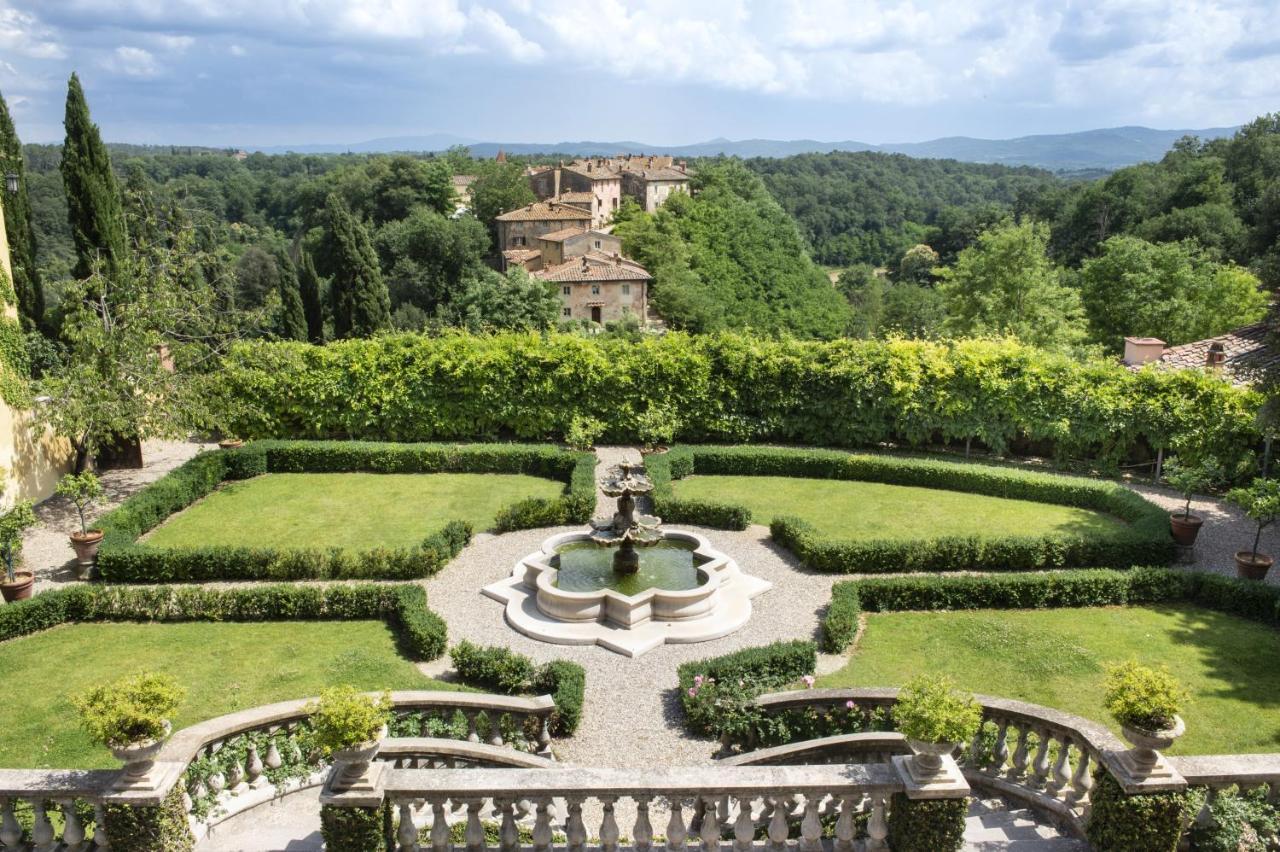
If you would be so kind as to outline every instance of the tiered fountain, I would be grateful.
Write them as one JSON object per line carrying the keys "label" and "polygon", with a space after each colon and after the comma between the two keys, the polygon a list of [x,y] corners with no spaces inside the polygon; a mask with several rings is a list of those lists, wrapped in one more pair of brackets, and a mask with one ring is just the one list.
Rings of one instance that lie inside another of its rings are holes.
{"label": "tiered fountain", "polygon": [[518,562],[509,578],[484,588],[484,594],[506,603],[506,620],[519,631],[534,638],[561,644],[596,644],[633,657],[666,642],[681,643],[705,641],[727,635],[744,625],[751,615],[751,599],[772,587],[770,583],[743,573],[734,560],[711,547],[706,538],[694,532],[663,528],[659,517],[637,513],[636,497],[648,494],[654,486],[638,465],[625,463],[610,469],[600,484],[603,493],[618,500],[614,516],[592,520],[589,530],[558,534],[544,541],[541,549]]}

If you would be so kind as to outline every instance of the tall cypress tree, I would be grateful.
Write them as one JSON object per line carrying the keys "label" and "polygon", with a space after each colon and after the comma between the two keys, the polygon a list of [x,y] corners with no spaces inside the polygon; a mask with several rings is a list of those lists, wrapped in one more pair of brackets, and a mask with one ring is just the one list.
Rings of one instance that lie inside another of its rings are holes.
{"label": "tall cypress tree", "polygon": [[306,341],[308,330],[299,288],[299,282],[296,268],[286,251],[277,251],[276,256],[279,273],[277,280],[281,306],[278,324],[278,333],[284,340]]}
{"label": "tall cypress tree", "polygon": [[98,127],[92,123],[82,87],[75,73],[70,78],[66,103],[65,124],[66,133],[60,166],[68,203],[68,217],[72,230],[78,258],[74,273],[77,278],[86,278],[92,273],[95,262],[101,259],[110,274],[118,270],[127,250],[127,237],[121,197],[106,148],[102,141]]}
{"label": "tall cypress tree", "polygon": [[302,252],[298,276],[299,292],[306,323],[307,339],[316,344],[323,344],[323,316],[320,280],[310,253]]}
{"label": "tall cypress tree", "polygon": [[339,195],[331,192],[326,201],[322,245],[323,257],[332,273],[330,291],[335,336],[340,338],[369,336],[390,326],[390,304],[389,293],[381,274],[376,254],[366,229],[353,215]]}
{"label": "tall cypress tree", "polygon": [[4,222],[10,249],[13,268],[13,282],[17,298],[19,314],[25,329],[37,328],[44,314],[44,294],[37,264],[37,241],[31,219],[31,212],[20,139],[17,134],[4,98],[0,94],[0,175],[14,173],[18,175],[19,185],[17,194],[5,194],[3,201]]}

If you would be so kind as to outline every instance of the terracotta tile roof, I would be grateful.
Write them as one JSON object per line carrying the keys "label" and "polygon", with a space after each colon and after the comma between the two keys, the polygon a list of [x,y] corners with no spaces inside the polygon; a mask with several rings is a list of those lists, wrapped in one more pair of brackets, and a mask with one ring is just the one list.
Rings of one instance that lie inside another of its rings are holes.
{"label": "terracotta tile roof", "polygon": [[[1270,330],[1265,323],[1261,322],[1240,328],[1216,337],[1165,348],[1160,358],[1152,363],[1175,369],[1201,369],[1207,367],[1210,347],[1216,343],[1221,343],[1225,357],[1222,366],[1223,374],[1237,386],[1251,384],[1260,369],[1280,362],[1280,357],[1270,352],[1265,344]],[[1140,365],[1130,365],[1130,369],[1140,369]]]}
{"label": "terracotta tile roof", "polygon": [[635,167],[624,167],[624,171],[637,175],[646,180],[675,181],[686,181],[690,180],[690,175],[676,167],[643,168]]}
{"label": "terracotta tile roof", "polygon": [[504,250],[502,253],[508,262],[522,264],[535,257],[539,257],[541,253],[539,249],[517,248]]}
{"label": "terracotta tile roof", "polygon": [[583,192],[562,192],[559,198],[560,201],[573,204],[585,204],[589,206],[595,202],[596,198],[595,193],[585,191]]}
{"label": "terracotta tile roof", "polygon": [[620,175],[620,169],[617,164],[607,160],[602,163],[598,163],[593,160],[589,168],[586,161],[576,161],[563,167],[564,169],[594,180],[617,179]]}
{"label": "terracotta tile roof", "polygon": [[571,226],[551,233],[540,235],[537,239],[552,242],[561,242],[573,236],[588,233],[587,228]]}
{"label": "terracotta tile roof", "polygon": [[596,251],[590,251],[584,255],[533,273],[537,277],[554,282],[599,282],[648,280],[652,277],[642,266],[626,258],[619,258]]}
{"label": "terracotta tile roof", "polygon": [[592,218],[590,212],[574,205],[550,201],[534,203],[500,215],[495,218],[499,221],[513,221],[588,220]]}

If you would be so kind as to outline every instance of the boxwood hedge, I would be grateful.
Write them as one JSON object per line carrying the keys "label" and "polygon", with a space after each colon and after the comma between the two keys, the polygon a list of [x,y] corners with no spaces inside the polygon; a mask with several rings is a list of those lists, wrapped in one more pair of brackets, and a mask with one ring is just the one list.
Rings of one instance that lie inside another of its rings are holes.
{"label": "boxwood hedge", "polygon": [[501,509],[494,527],[500,531],[587,521],[594,507],[594,455],[587,453],[569,453],[550,446],[503,444],[464,445],[321,441],[261,441],[236,449],[202,453],[136,494],[98,522],[105,534],[97,562],[101,578],[113,582],[132,583],[323,579],[416,579],[436,573],[471,539],[470,525],[453,520],[412,548],[377,548],[365,551],[307,548],[217,547],[161,548],[139,542],[138,538],[173,514],[213,491],[225,480],[247,478],[269,472],[345,472],[418,473],[451,472],[523,473],[561,480],[566,484],[564,495],[555,499],[527,499]]}
{"label": "boxwood hedge", "polygon": [[1134,492],[1114,482],[973,463],[876,454],[854,454],[832,450],[756,447],[680,447],[649,460],[648,468],[656,486],[653,493],[655,509],[665,520],[741,530],[752,520],[747,509],[727,503],[681,500],[674,496],[672,481],[694,473],[729,475],[778,476],[862,481],[960,491],[998,497],[1064,505],[1108,513],[1126,522],[1123,527],[1099,534],[983,537],[977,536],[906,540],[836,540],[823,536],[801,518],[779,517],[771,522],[771,536],[813,570],[828,573],[861,573],[964,570],[1013,571],[1093,566],[1124,568],[1170,561],[1173,551],[1167,512]]}
{"label": "boxwood hedge", "polygon": [[579,725],[585,696],[585,669],[579,664],[565,660],[555,660],[538,667],[529,657],[506,648],[497,646],[478,646],[463,640],[451,650],[450,655],[459,677],[465,684],[504,694],[530,693],[551,695],[557,708],[551,722],[551,733],[560,736],[572,735]]}

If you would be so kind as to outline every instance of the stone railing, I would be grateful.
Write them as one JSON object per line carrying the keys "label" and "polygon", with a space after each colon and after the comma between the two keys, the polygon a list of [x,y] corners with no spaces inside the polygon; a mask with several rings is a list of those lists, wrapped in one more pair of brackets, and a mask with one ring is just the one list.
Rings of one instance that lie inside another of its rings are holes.
{"label": "stone railing", "polygon": [[1242,789],[1266,788],[1269,801],[1280,808],[1280,754],[1254,754],[1246,755],[1167,757],[1168,761],[1190,786],[1204,788],[1207,794],[1199,813],[1194,816],[1194,822],[1204,825],[1210,825],[1214,821],[1210,808],[1217,796],[1226,788],[1235,787]]}
{"label": "stone railing", "polygon": [[[263,706],[208,720],[176,732],[139,776],[123,770],[0,770],[0,849],[71,848],[109,848],[110,839],[103,822],[104,805],[154,807],[179,789],[192,831],[198,839],[221,821],[290,791],[323,783],[327,769],[310,743],[305,699]],[[551,766],[549,722],[556,707],[550,697],[512,697],[459,692],[409,691],[391,693],[394,709],[393,732],[411,735],[384,740],[385,758],[400,766]],[[420,735],[442,726],[451,728],[462,740]]]}

